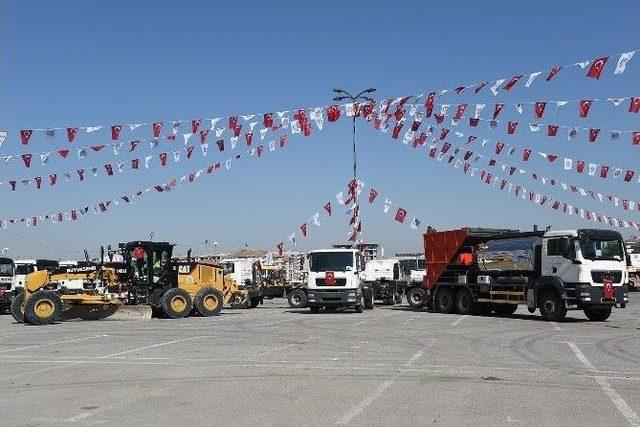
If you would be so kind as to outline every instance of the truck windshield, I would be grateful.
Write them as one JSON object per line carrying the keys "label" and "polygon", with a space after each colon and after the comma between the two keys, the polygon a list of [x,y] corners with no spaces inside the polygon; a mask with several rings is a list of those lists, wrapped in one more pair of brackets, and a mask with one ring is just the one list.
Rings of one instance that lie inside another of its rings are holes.
{"label": "truck windshield", "polygon": [[622,243],[618,240],[607,240],[586,239],[580,240],[580,244],[582,255],[585,259],[594,260],[608,260],[621,261],[624,259]]}
{"label": "truck windshield", "polygon": [[310,270],[315,272],[332,271],[346,271],[346,267],[353,267],[353,252],[326,252],[324,253],[311,253],[309,257]]}
{"label": "truck windshield", "polygon": [[13,263],[0,263],[0,276],[5,277],[9,277],[13,276],[14,272],[13,273],[14,267]]}
{"label": "truck windshield", "polygon": [[15,274],[18,275],[26,275],[31,273],[35,271],[35,265],[29,264],[17,264],[15,268]]}

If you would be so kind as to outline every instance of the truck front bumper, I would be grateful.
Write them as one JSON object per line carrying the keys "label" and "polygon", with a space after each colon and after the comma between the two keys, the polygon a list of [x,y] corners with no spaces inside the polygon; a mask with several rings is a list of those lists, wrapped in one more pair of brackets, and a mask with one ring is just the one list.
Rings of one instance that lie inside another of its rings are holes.
{"label": "truck front bumper", "polygon": [[614,288],[614,298],[604,298],[603,287],[599,286],[593,286],[589,284],[579,284],[576,289],[576,299],[580,307],[597,306],[607,305],[610,306],[623,307],[629,302],[628,293],[628,285],[616,286]]}
{"label": "truck front bumper", "polygon": [[359,289],[321,290],[315,289],[307,289],[307,306],[331,306],[340,307],[357,305],[361,300],[361,290]]}

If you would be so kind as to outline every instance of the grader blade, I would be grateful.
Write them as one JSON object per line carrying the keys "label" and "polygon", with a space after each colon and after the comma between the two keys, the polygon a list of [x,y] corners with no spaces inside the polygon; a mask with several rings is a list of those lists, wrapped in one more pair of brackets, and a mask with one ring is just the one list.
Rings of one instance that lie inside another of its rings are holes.
{"label": "grader blade", "polygon": [[150,306],[146,305],[103,304],[75,304],[63,313],[62,318],[64,320],[78,319],[85,320],[150,320],[152,310]]}

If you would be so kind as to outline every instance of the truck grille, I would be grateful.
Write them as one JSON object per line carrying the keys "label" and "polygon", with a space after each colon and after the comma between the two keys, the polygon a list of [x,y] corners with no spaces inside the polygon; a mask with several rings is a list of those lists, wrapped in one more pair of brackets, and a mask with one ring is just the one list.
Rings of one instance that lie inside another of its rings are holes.
{"label": "truck grille", "polygon": [[591,273],[592,279],[594,283],[603,283],[605,278],[612,280],[613,283],[617,283],[621,282],[622,276],[622,272],[618,270],[613,271],[606,271],[603,270],[599,271],[592,271]]}
{"label": "truck grille", "polygon": [[316,286],[346,286],[346,278],[336,278],[335,281],[335,285],[327,285],[325,279],[323,278],[316,278]]}

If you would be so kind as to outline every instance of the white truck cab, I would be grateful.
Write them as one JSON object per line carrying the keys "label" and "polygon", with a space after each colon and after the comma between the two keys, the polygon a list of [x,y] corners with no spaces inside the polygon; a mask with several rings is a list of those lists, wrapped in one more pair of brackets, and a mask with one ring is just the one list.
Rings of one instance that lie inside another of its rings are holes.
{"label": "white truck cab", "polygon": [[11,296],[12,281],[15,273],[15,268],[14,261],[10,258],[6,258],[2,257],[0,260],[0,313],[5,312],[8,308],[10,304]]}
{"label": "white truck cab", "polygon": [[357,312],[361,312],[365,308],[373,308],[373,295],[369,287],[365,285],[361,279],[361,275],[364,269],[364,258],[357,249],[324,249],[310,251],[305,262],[305,269],[307,273],[307,304],[313,312],[318,312],[321,307],[331,310],[340,307],[353,307]]}
{"label": "white truck cab", "polygon": [[628,258],[629,286],[632,289],[636,290],[640,289],[640,239],[632,239],[625,242],[626,250]]}

